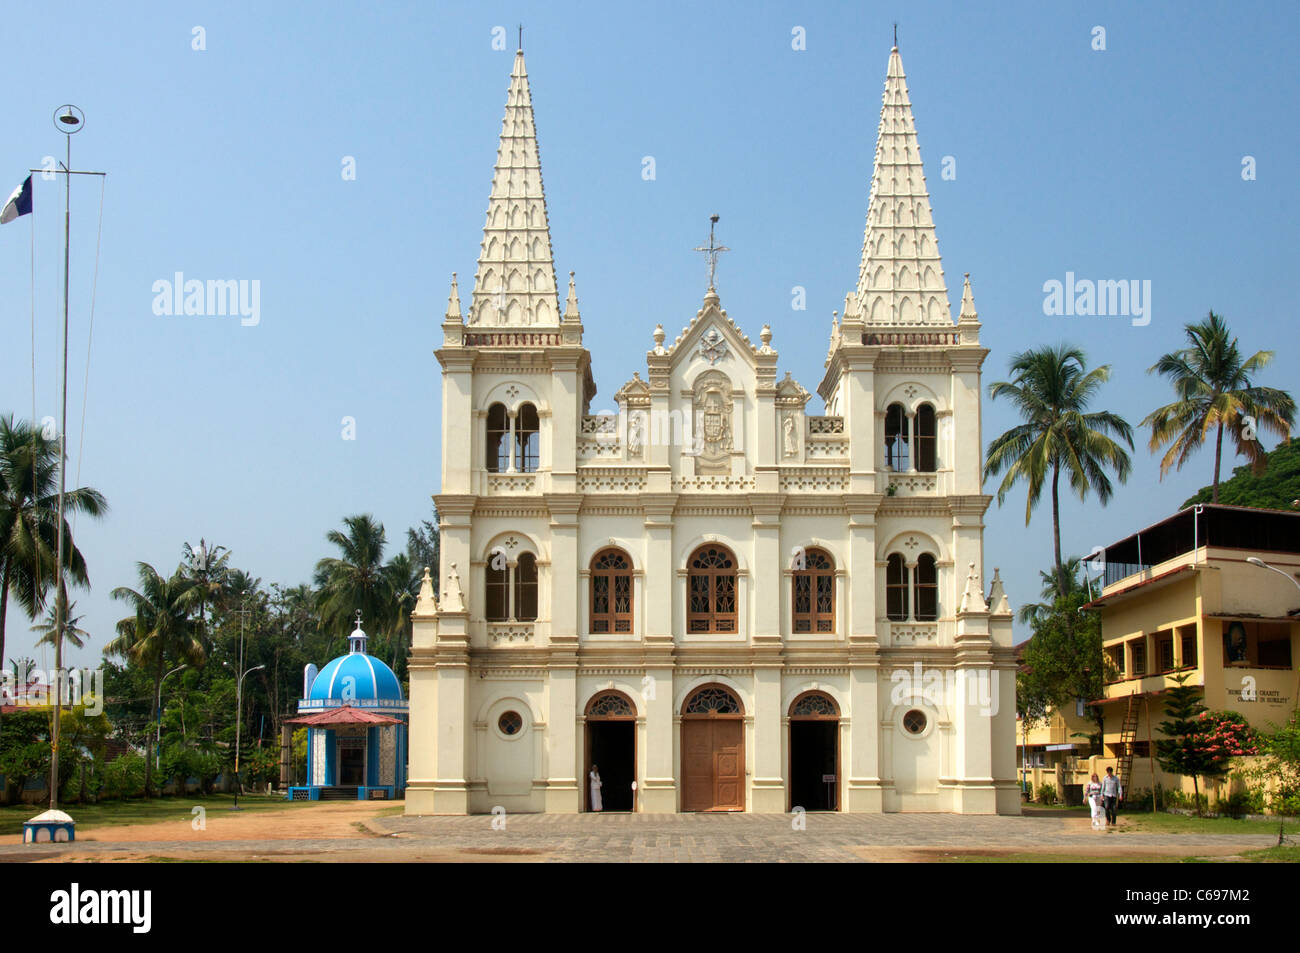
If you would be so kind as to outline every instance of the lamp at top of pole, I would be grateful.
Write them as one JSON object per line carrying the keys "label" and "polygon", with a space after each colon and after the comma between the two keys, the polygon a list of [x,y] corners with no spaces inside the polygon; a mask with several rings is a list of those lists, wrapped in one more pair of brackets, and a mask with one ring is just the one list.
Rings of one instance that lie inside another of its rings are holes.
{"label": "lamp at top of pole", "polygon": [[84,113],[79,107],[72,104],[66,104],[61,106],[56,110],[53,118],[56,129],[60,132],[69,136],[81,131],[85,124]]}

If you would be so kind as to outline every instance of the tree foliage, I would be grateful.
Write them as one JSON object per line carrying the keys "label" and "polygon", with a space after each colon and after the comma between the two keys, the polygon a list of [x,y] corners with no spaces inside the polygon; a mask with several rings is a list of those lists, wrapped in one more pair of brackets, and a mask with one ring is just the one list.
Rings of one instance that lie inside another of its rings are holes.
{"label": "tree foliage", "polygon": [[[1219,500],[1220,504],[1258,508],[1288,510],[1297,509],[1300,502],[1300,438],[1294,437],[1280,443],[1268,454],[1266,467],[1260,473],[1252,463],[1234,468],[1232,477],[1219,485]],[[1207,485],[1183,503],[1182,508],[1213,501],[1213,485]]]}
{"label": "tree foliage", "polygon": [[1175,390],[1176,400],[1153,411],[1140,424],[1151,428],[1149,447],[1154,452],[1168,445],[1159,465],[1162,478],[1172,468],[1181,469],[1213,430],[1215,434],[1214,474],[1211,489],[1211,501],[1218,503],[1223,439],[1226,431],[1238,454],[1246,455],[1258,474],[1269,464],[1256,430],[1266,430],[1286,439],[1295,420],[1295,401],[1286,391],[1255,384],[1256,375],[1273,360],[1273,351],[1259,351],[1245,358],[1224,319],[1210,310],[1206,321],[1184,325],[1188,347],[1165,354],[1147,371],[1167,378]]}
{"label": "tree foliage", "polygon": [[1132,428],[1122,417],[1108,411],[1086,412],[1110,374],[1109,364],[1088,370],[1083,350],[1067,345],[1029,350],[1013,355],[1010,366],[1012,379],[990,384],[990,398],[1008,397],[1025,421],[995,438],[988,447],[983,479],[1006,472],[996,494],[999,506],[1014,486],[1023,481],[1027,485],[1026,526],[1045,488],[1050,488],[1056,577],[1061,595],[1068,590],[1060,540],[1059,480],[1063,472],[1072,490],[1084,501],[1092,491],[1104,506],[1113,494],[1113,484],[1107,471],[1112,469],[1120,483],[1127,481],[1132,462],[1120,443],[1133,447]]}
{"label": "tree foliage", "polygon": [[[1101,698],[1109,674],[1108,662],[1103,653],[1100,620],[1096,613],[1079,610],[1088,599],[1083,591],[1076,589],[1069,596],[1057,596],[1049,610],[1040,612],[1032,621],[1033,634],[1022,651],[1020,668],[1017,675],[1017,707],[1028,725],[1040,722],[1053,712],[1072,710],[1081,699],[1086,702]],[[1101,734],[1103,724],[1101,706],[1088,706],[1086,710],[1097,726],[1097,735]]]}

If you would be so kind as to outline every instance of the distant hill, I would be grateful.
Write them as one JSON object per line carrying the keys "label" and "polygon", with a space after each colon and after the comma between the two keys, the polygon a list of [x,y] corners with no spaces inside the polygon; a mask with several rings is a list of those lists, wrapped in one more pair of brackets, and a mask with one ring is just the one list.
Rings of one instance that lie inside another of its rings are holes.
{"label": "distant hill", "polygon": [[[1300,498],[1300,438],[1293,438],[1278,445],[1269,455],[1267,469],[1256,477],[1249,464],[1234,468],[1232,477],[1220,483],[1219,502],[1226,505],[1287,510],[1295,509],[1292,504]],[[1213,486],[1206,486],[1182,504],[1183,508],[1199,503],[1210,503]]]}

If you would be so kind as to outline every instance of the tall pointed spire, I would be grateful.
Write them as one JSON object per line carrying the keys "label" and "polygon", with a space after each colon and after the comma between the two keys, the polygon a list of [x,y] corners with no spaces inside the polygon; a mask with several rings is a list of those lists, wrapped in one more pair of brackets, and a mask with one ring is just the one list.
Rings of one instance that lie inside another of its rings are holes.
{"label": "tall pointed spire", "polygon": [[447,321],[459,321],[462,319],[461,306],[457,281],[457,275],[453,271],[451,279],[451,285],[449,295],[448,307],[445,316]]}
{"label": "tall pointed spire", "polygon": [[559,322],[557,287],[530,90],[522,48],[516,54],[509,87],[496,164],[469,313],[469,324],[484,326],[556,326]]}
{"label": "tall pointed spire", "polygon": [[951,326],[952,320],[909,95],[897,45],[891,51],[884,88],[855,310],[867,326]]}

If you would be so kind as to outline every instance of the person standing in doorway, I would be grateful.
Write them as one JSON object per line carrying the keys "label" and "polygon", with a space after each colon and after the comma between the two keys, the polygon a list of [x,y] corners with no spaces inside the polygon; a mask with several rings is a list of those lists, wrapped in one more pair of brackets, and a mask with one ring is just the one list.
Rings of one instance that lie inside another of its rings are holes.
{"label": "person standing in doorway", "polygon": [[1102,826],[1102,814],[1103,810],[1102,799],[1102,787],[1097,774],[1093,773],[1090,781],[1085,787],[1085,798],[1090,810],[1092,829],[1099,830]]}
{"label": "person standing in doorway", "polygon": [[603,810],[602,798],[601,794],[602,782],[598,771],[598,767],[594,762],[589,773],[590,805],[592,811],[599,812]]}
{"label": "person standing in doorway", "polygon": [[1106,777],[1101,781],[1102,796],[1108,828],[1112,828],[1117,822],[1117,805],[1123,796],[1122,786],[1119,778],[1115,775],[1113,767],[1108,767]]}

